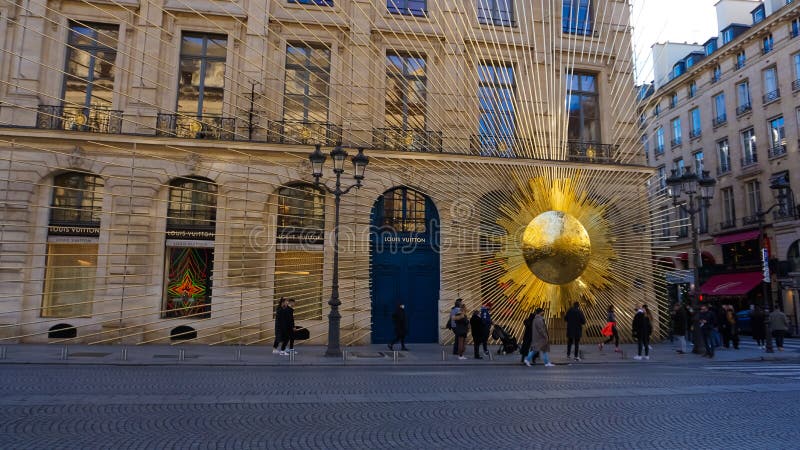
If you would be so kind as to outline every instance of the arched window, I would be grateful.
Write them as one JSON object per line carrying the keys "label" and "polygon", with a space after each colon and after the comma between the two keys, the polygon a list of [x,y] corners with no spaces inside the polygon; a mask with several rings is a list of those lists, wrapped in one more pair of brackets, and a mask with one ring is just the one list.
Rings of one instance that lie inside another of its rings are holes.
{"label": "arched window", "polygon": [[47,254],[44,287],[41,312],[42,317],[88,317],[92,315],[97,265],[98,241],[102,209],[104,181],[92,173],[68,172],[55,177],[53,181],[48,232]]}
{"label": "arched window", "polygon": [[787,260],[789,263],[789,272],[800,272],[800,239],[791,244],[787,253]]}
{"label": "arched window", "polygon": [[381,224],[382,228],[397,232],[425,233],[427,231],[426,208],[426,198],[423,194],[407,188],[397,188],[385,193],[383,197],[383,219]]}
{"label": "arched window", "polygon": [[182,177],[172,181],[169,188],[165,246],[166,264],[166,285],[162,317],[209,318],[212,295],[212,280],[217,198],[218,186],[210,180],[198,177]]}
{"label": "arched window", "polygon": [[325,217],[324,205],[325,197],[321,191],[310,184],[299,183],[280,187],[277,192],[277,231],[276,240],[278,245],[275,255],[274,290],[274,310],[276,310],[278,301],[281,297],[295,300],[295,319],[322,319],[322,278],[324,263],[324,239]]}

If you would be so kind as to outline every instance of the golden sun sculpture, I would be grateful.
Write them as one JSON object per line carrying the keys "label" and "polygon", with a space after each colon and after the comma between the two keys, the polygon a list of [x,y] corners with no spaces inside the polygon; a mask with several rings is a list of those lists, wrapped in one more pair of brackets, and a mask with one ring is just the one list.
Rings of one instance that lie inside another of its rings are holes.
{"label": "golden sun sculpture", "polygon": [[617,256],[613,248],[608,220],[604,217],[605,207],[590,199],[586,192],[576,192],[578,174],[572,179],[550,179],[539,177],[525,181],[517,179],[517,188],[509,203],[502,207],[498,224],[507,231],[501,241],[502,249],[498,255],[504,262],[505,273],[498,280],[504,288],[504,294],[519,303],[524,310],[531,310],[537,307],[543,307],[549,317],[560,316],[575,301],[595,303],[597,292],[607,287],[615,277],[610,270],[611,261]]}

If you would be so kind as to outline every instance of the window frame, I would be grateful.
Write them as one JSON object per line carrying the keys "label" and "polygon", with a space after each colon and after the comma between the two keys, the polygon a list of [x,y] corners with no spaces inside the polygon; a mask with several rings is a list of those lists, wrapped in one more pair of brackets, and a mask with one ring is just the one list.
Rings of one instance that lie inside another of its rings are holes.
{"label": "window frame", "polygon": [[[516,27],[517,25],[516,20],[515,7],[516,5],[514,0],[476,0],[476,14],[479,24],[499,26]],[[510,6],[509,11],[502,11],[501,12],[499,2],[509,2]],[[491,4],[489,10],[481,5],[485,2],[490,2]],[[490,13],[488,17],[481,16],[482,11],[484,14],[487,10]]]}
{"label": "window frame", "polygon": [[[586,71],[573,71],[566,76],[567,88],[567,96],[566,103],[568,106],[567,117],[568,115],[568,128],[567,133],[568,141],[586,143],[602,143],[602,123],[601,119],[602,115],[602,109],[600,103],[600,88],[599,84],[600,78],[597,73]],[[579,107],[578,112],[577,119],[580,125],[579,138],[574,140],[571,136],[569,124],[573,116],[573,111],[570,107],[571,103],[569,97],[577,95]],[[594,117],[587,117],[587,111],[583,108],[585,98],[593,98],[595,107]],[[587,122],[594,122],[597,136],[593,140],[591,136],[586,137],[587,131],[585,126]],[[590,77],[594,80],[590,84],[595,88],[592,90],[584,90],[584,77]],[[578,89],[571,89],[572,79],[577,79],[578,85]]]}
{"label": "window frame", "polygon": [[[575,35],[594,36],[594,6],[592,0],[562,0],[562,33]],[[581,25],[580,19],[582,14],[585,17]],[[577,14],[572,13],[577,10]]]}
{"label": "window frame", "polygon": [[[62,106],[78,107],[86,109],[91,108],[112,108],[114,101],[117,72],[116,62],[118,51],[116,47],[108,47],[101,45],[98,38],[101,33],[113,32],[115,36],[111,38],[119,45],[119,25],[113,24],[69,21],[68,25],[67,50],[65,58],[65,66],[61,89],[61,102]],[[109,91],[111,99],[104,105],[99,105],[94,102],[95,97],[93,93],[96,87],[95,78],[95,64],[99,61],[109,63],[113,71],[111,91]],[[84,102],[80,105],[68,104],[66,100],[68,89],[68,84],[70,79],[80,80],[85,86]],[[74,55],[81,51],[89,54],[89,64],[87,68],[87,77],[85,78],[70,73],[70,62]],[[81,44],[75,41],[75,32],[94,42],[92,44]],[[113,55],[113,60],[99,59],[96,54],[100,52],[106,52]],[[76,28],[87,28],[93,33],[89,35],[77,31]]]}
{"label": "window frame", "polygon": [[[210,179],[196,176],[188,176],[184,177],[176,177],[170,181],[167,200],[167,211],[166,224],[168,231],[183,231],[200,230],[213,233],[216,228],[216,217],[218,198],[218,185]],[[207,202],[199,201],[204,197],[212,198],[214,202]],[[209,190],[196,189],[202,185],[207,186]]]}
{"label": "window frame", "polygon": [[[186,116],[194,116],[200,119],[205,116],[222,115],[224,107],[224,87],[226,75],[228,71],[227,59],[228,55],[229,36],[226,34],[206,33],[202,32],[184,31],[180,37],[178,68],[178,79],[175,111]],[[181,67],[185,60],[200,61],[200,68],[198,88],[198,96],[194,111],[180,111],[182,74]],[[223,99],[221,103],[219,112],[206,113],[204,110],[208,65],[215,62],[222,62],[225,66],[225,73],[223,73]],[[201,54],[195,55],[184,53],[184,39],[187,37],[202,38],[202,47]],[[208,48],[209,40],[213,40],[217,41],[224,40],[225,44],[225,56],[208,56]]]}
{"label": "window frame", "polygon": [[[287,106],[289,101],[302,96],[302,119],[298,119],[304,123],[313,123],[318,121],[310,119],[313,104],[325,109],[323,123],[328,123],[330,112],[329,100],[331,87],[330,80],[331,58],[331,49],[323,44],[315,45],[304,43],[287,42],[284,66],[284,78],[283,121],[296,121],[299,120],[288,116]],[[325,82],[326,91],[324,96],[325,104],[316,100],[316,96],[310,96],[313,75]],[[303,83],[303,94],[289,94],[287,88],[290,81],[290,73],[294,73]],[[303,64],[290,63],[290,47],[300,49],[307,50]],[[327,68],[312,64],[316,59],[313,54],[314,51],[320,51],[327,52]]]}
{"label": "window frame", "polygon": [[[384,112],[385,116],[385,123],[388,128],[399,129],[406,131],[425,131],[427,128],[427,106],[428,88],[427,84],[428,64],[426,56],[422,54],[414,54],[389,50],[386,52],[384,62],[386,80],[387,86],[385,90]],[[423,123],[411,125],[409,123],[409,99],[415,82],[420,82],[424,88],[423,95],[421,99],[422,105],[421,115]],[[399,127],[398,124],[391,124],[386,120],[389,116],[387,106],[392,103],[402,106],[401,110],[403,122]],[[419,76],[408,73],[409,63],[409,59],[420,60],[423,62],[425,75]],[[389,89],[389,79],[393,79],[402,86],[402,97],[396,101],[392,102]],[[392,57],[400,58],[402,62],[402,69],[400,74],[396,74],[390,70],[391,66],[390,59]]]}
{"label": "window frame", "polygon": [[[386,7],[388,12],[392,14],[396,14],[419,17],[427,17],[428,13],[428,0],[386,0]],[[421,3],[423,7],[409,7],[409,3]]]}

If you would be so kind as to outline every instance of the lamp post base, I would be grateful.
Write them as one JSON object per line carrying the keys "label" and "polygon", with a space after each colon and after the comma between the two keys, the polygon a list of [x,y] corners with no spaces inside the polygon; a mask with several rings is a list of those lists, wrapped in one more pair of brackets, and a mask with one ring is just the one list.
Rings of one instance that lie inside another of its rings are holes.
{"label": "lamp post base", "polygon": [[337,296],[328,301],[331,306],[331,310],[328,316],[329,327],[328,332],[328,342],[325,354],[326,357],[342,357],[342,351],[340,345],[340,325],[341,315],[338,310],[338,307],[340,303]]}

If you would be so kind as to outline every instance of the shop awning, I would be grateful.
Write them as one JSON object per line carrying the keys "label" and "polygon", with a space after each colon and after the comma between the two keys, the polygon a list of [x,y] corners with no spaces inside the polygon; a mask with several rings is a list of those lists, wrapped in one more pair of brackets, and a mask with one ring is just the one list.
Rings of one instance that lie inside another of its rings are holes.
{"label": "shop awning", "polygon": [[721,245],[734,243],[746,241],[756,239],[758,239],[759,235],[759,230],[752,230],[750,231],[741,232],[717,237],[715,241],[716,244]]}
{"label": "shop awning", "polygon": [[760,284],[762,280],[762,272],[746,272],[744,273],[735,273],[716,275],[712,276],[706,283],[701,286],[700,294],[712,296],[740,296],[745,295]]}

